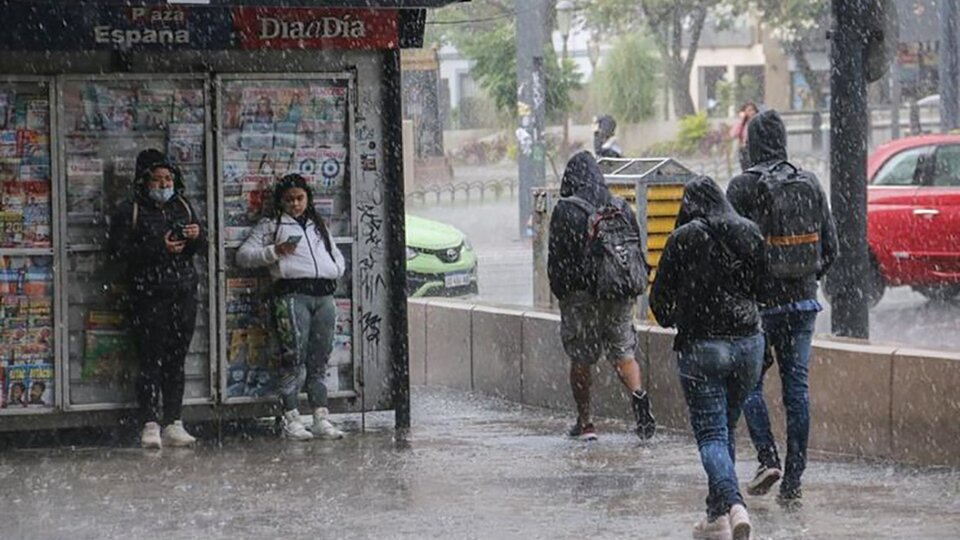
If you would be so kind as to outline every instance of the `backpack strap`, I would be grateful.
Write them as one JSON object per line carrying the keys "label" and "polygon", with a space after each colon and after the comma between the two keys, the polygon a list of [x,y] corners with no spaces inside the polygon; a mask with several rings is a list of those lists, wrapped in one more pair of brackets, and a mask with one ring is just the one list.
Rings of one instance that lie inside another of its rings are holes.
{"label": "backpack strap", "polygon": [[131,222],[131,230],[136,229],[138,221],[139,213],[139,205],[137,201],[134,201],[133,204]]}
{"label": "backpack strap", "polygon": [[585,211],[589,215],[595,214],[597,207],[592,204],[588,201],[582,198],[575,195],[572,195],[567,197],[561,198],[560,201],[564,201],[569,202],[580,208]]}

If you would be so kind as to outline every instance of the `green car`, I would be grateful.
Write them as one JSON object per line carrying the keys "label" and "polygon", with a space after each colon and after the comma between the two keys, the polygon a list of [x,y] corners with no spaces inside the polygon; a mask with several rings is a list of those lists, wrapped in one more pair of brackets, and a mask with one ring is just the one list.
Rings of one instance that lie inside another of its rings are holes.
{"label": "green car", "polygon": [[453,226],[407,214],[405,218],[406,227],[407,293],[409,297],[434,296],[454,297],[478,293],[477,274],[477,257],[472,247],[464,234]]}

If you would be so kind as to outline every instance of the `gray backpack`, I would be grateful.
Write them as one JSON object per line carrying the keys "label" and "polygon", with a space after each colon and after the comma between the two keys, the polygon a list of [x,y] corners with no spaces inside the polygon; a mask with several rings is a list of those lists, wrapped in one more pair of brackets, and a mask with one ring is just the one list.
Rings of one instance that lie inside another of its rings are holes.
{"label": "gray backpack", "polygon": [[765,239],[765,255],[767,271],[773,276],[779,278],[799,278],[819,273],[822,268],[820,235],[824,194],[815,175],[800,169],[785,160],[770,166],[760,166],[751,168],[746,171],[761,175],[758,182],[758,198],[756,222]]}

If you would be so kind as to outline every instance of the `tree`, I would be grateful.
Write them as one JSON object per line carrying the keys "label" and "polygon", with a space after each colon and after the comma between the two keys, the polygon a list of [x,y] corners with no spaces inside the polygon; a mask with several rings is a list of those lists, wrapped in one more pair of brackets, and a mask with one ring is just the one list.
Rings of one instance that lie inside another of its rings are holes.
{"label": "tree", "polygon": [[580,3],[586,11],[588,24],[600,32],[611,32],[616,34],[646,30],[652,34],[660,54],[664,71],[667,77],[673,98],[674,112],[679,118],[696,113],[690,90],[690,74],[699,45],[700,37],[710,9],[720,4],[721,0],[585,0]]}
{"label": "tree", "polygon": [[[512,0],[482,0],[454,8],[439,9],[431,26],[430,38],[452,44],[474,63],[470,71],[472,76],[493,101],[498,111],[506,117],[516,116],[517,89],[516,33]],[[580,88],[581,75],[573,61],[568,60],[561,66],[551,43],[544,43],[544,51],[546,99],[546,112],[549,119],[561,119],[575,106],[570,97],[571,92]],[[550,36],[552,32],[545,32],[545,36]]]}
{"label": "tree", "polygon": [[615,43],[613,48],[596,74],[596,86],[599,90],[599,96],[614,116],[623,122],[632,123],[651,118],[655,113],[659,74],[659,64],[655,47],[648,38],[637,33],[622,35]]}
{"label": "tree", "polygon": [[830,0],[730,0],[738,9],[749,8],[757,11],[766,26],[770,29],[772,37],[780,41],[785,51],[795,59],[798,68],[809,87],[814,107],[819,108],[824,96],[824,89],[821,80],[810,64],[807,55],[817,41],[824,39],[823,35],[817,32],[821,28],[825,28],[830,12]]}

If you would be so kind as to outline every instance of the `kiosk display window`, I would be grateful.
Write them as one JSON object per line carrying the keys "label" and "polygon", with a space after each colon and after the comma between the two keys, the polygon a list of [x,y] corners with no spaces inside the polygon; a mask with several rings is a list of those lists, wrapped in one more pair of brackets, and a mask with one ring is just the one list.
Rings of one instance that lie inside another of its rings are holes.
{"label": "kiosk display window", "polygon": [[305,177],[313,192],[315,209],[324,219],[347,263],[347,268],[335,294],[338,314],[336,333],[326,381],[331,396],[351,395],[355,392],[353,350],[352,238],[349,109],[351,78],[307,77],[294,79],[224,78],[219,81],[220,125],[224,259],[227,263],[224,287],[225,309],[226,398],[274,398],[276,394],[276,345],[272,337],[269,311],[270,281],[266,271],[242,269],[234,265],[234,253],[261,217],[276,217],[272,202],[274,181],[289,173],[298,173]]}
{"label": "kiosk display window", "polygon": [[[208,231],[212,225],[207,212],[207,111],[206,86],[203,79],[86,77],[65,79],[61,85],[61,144],[65,184],[67,288],[69,403],[74,406],[106,406],[133,402],[137,359],[127,328],[129,293],[122,264],[108,264],[108,234],[110,219],[121,202],[135,197],[135,166],[138,153],[149,148],[159,150],[179,169],[184,186],[183,193]],[[200,277],[198,320],[186,362],[185,401],[211,398],[209,357],[210,343],[208,268],[208,254],[199,252],[194,261]]]}
{"label": "kiosk display window", "polygon": [[0,414],[51,408],[55,405],[55,348],[52,202],[51,117],[50,85],[46,82],[1,81],[0,86]]}

